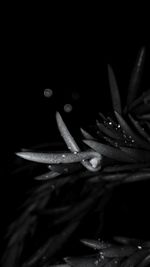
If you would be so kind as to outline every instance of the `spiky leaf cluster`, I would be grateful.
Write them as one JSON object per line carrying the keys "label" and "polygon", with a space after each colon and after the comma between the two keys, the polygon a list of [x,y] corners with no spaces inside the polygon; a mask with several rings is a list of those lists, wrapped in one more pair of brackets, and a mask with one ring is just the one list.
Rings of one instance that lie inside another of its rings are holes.
{"label": "spiky leaf cluster", "polygon": [[8,231],[8,244],[3,259],[3,267],[18,267],[16,266],[28,267],[40,266],[45,267],[50,265],[67,267],[70,266],[127,266],[148,266],[150,259],[150,249],[149,242],[130,240],[126,238],[120,238],[118,243],[108,243],[99,241],[87,240],[83,240],[84,244],[92,247],[97,250],[95,254],[77,258],[70,257],[65,259],[65,263],[60,264],[61,260],[66,252],[65,248],[65,244],[74,242],[74,234],[78,233],[78,229],[83,230],[87,223],[88,218],[92,217],[96,219],[99,226],[94,233],[95,236],[101,236],[103,228],[103,213],[104,209],[111,197],[111,193],[115,187],[120,184],[138,181],[150,178],[150,90],[145,91],[142,95],[139,95],[140,81],[143,65],[145,53],[145,49],[143,47],[138,56],[128,87],[126,105],[122,106],[121,99],[115,76],[111,67],[108,67],[108,73],[113,107],[113,111],[110,116],[105,116],[100,113],[95,125],[90,133],[81,128],[82,138],[79,146],[69,131],[60,114],[57,111],[56,116],[58,128],[69,150],[60,152],[42,152],[38,150],[22,151],[16,154],[22,158],[45,166],[45,172],[41,174],[36,175],[35,179],[39,180],[39,184],[29,195],[25,204],[21,216],[12,223]]}

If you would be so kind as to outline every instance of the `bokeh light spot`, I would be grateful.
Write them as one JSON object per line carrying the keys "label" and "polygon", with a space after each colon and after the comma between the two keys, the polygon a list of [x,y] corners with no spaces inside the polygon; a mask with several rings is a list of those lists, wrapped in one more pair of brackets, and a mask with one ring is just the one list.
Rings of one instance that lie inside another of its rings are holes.
{"label": "bokeh light spot", "polygon": [[64,107],[64,111],[68,113],[72,111],[72,107],[73,108],[71,104],[65,104]]}
{"label": "bokeh light spot", "polygon": [[52,89],[46,88],[44,91],[44,95],[47,99],[48,98],[52,97],[53,93]]}

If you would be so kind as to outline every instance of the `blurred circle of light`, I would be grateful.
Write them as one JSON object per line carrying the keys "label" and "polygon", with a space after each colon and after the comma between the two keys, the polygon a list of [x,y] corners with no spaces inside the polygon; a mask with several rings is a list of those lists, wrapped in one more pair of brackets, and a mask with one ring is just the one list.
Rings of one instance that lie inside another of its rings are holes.
{"label": "blurred circle of light", "polygon": [[68,113],[72,111],[72,105],[70,104],[65,104],[64,107],[64,111]]}
{"label": "blurred circle of light", "polygon": [[47,99],[48,98],[52,97],[53,93],[52,89],[46,88],[44,91],[44,95]]}

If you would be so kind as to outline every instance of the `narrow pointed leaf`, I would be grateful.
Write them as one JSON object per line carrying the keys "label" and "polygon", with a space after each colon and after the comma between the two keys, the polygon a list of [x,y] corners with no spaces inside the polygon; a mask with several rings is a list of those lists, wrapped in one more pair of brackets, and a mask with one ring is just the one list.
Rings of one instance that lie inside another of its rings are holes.
{"label": "narrow pointed leaf", "polygon": [[120,150],[115,148],[108,145],[103,144],[92,140],[84,140],[85,145],[86,144],[93,149],[99,153],[100,153],[105,156],[114,160],[120,161],[123,162],[134,162],[135,160],[131,158],[130,157],[128,154]]}
{"label": "narrow pointed leaf", "polygon": [[150,141],[150,137],[146,132],[140,125],[139,122],[134,119],[131,115],[130,113],[129,116],[129,117],[134,126],[140,135],[144,137],[146,140],[146,141]]}
{"label": "narrow pointed leaf", "polygon": [[119,135],[119,134],[116,133],[118,132],[115,132],[105,127],[104,124],[100,123],[97,121],[96,123],[100,131],[107,136],[108,136],[115,139],[120,136]]}
{"label": "narrow pointed leaf", "polygon": [[70,173],[68,174],[81,170],[82,166],[81,165],[79,161],[79,163],[77,162],[78,163],[74,163],[70,164],[72,163],[66,164],[52,164],[48,166],[49,170],[54,171],[52,172],[63,173],[68,173],[66,174]]}
{"label": "narrow pointed leaf", "polygon": [[101,250],[101,255],[102,253],[104,257],[112,258],[117,257],[115,258],[125,257],[131,255],[136,251],[136,247],[130,246],[125,246],[121,247],[117,246],[115,248],[115,245],[109,248],[106,248]]}
{"label": "narrow pointed leaf", "polygon": [[140,83],[141,79],[141,77],[143,69],[144,62],[145,56],[145,47],[142,47],[139,53],[134,67],[132,72],[131,77],[129,84],[128,90],[127,103],[128,108],[130,105],[136,97],[137,97]]}
{"label": "narrow pointed leaf", "polygon": [[142,104],[134,108],[133,113],[137,115],[136,116],[144,115],[145,114],[150,113],[150,104]]}
{"label": "narrow pointed leaf", "polygon": [[61,173],[52,171],[45,173],[41,175],[35,177],[34,179],[37,180],[47,180],[55,178],[59,176],[60,174],[61,176]]}
{"label": "narrow pointed leaf", "polygon": [[121,105],[120,95],[119,92],[118,87],[114,73],[110,65],[108,65],[108,72],[109,82],[111,93],[112,101],[113,105],[113,109],[117,111],[117,112],[121,114],[122,110]]}
{"label": "narrow pointed leaf", "polygon": [[129,267],[133,266],[131,267],[136,267],[143,259],[144,258],[147,256],[148,252],[144,250],[140,251],[135,252],[133,255],[132,255],[123,261],[123,262],[120,267]]}
{"label": "narrow pointed leaf", "polygon": [[134,164],[133,162],[132,165],[130,164],[132,163],[129,164],[116,165],[112,166],[106,166],[106,168],[104,168],[104,173],[109,173],[124,172],[131,171],[131,166],[132,166],[132,171],[137,169],[141,169],[146,166],[149,166],[149,164],[145,165],[147,164],[141,163],[140,164],[138,163]]}
{"label": "narrow pointed leaf", "polygon": [[66,163],[70,163],[79,162],[83,160],[87,160],[93,158],[100,158],[100,155],[94,151],[90,151],[92,150],[89,151],[76,153],[49,153],[31,152],[19,152],[15,154],[19,156],[19,157],[24,158],[24,159],[40,163],[49,164],[55,164]]}
{"label": "narrow pointed leaf", "polygon": [[143,258],[143,261],[139,263],[140,264],[136,267],[149,267],[150,265],[150,251],[147,256],[146,256],[144,260]]}
{"label": "narrow pointed leaf", "polygon": [[58,111],[56,114],[56,116],[57,124],[60,132],[67,145],[69,150],[71,150],[73,152],[80,151],[80,149],[74,139],[70,133],[63,120],[60,114],[59,113]]}
{"label": "narrow pointed leaf", "polygon": [[147,90],[140,96],[133,101],[130,106],[130,110],[134,110],[134,108],[143,103],[144,105],[144,103],[148,103],[148,101],[150,97],[150,89],[148,90]]}
{"label": "narrow pointed leaf", "polygon": [[[70,133],[63,120],[62,119],[61,115],[57,112],[56,115],[57,124],[61,134],[67,145],[69,150],[74,153],[79,152],[80,152],[80,148],[79,147]],[[90,171],[96,172],[100,170],[101,169],[101,165],[100,163],[101,159],[100,155],[96,155],[98,156],[93,156],[94,158],[94,164],[87,161],[86,162],[86,158],[82,159],[82,162],[81,162],[84,167]],[[70,162],[71,161],[67,162],[70,163]],[[95,163],[96,161],[96,165]]]}
{"label": "narrow pointed leaf", "polygon": [[147,114],[138,116],[137,115],[138,119],[143,120],[150,120],[150,114]]}
{"label": "narrow pointed leaf", "polygon": [[149,163],[150,161],[150,149],[149,151],[147,150],[137,149],[125,147],[120,147],[122,151],[126,152],[129,156],[133,158],[137,161],[140,162]]}
{"label": "narrow pointed leaf", "polygon": [[37,250],[36,251],[34,255],[26,262],[24,266],[29,266],[27,267],[36,266],[38,262],[39,260],[40,262],[40,258],[41,260],[43,256],[50,258],[58,251],[60,250],[63,245],[67,240],[71,234],[75,231],[79,224],[79,221],[74,221],[66,226],[66,227],[61,233],[54,236],[50,238],[49,239],[44,245]]}
{"label": "narrow pointed leaf", "polygon": [[112,246],[110,244],[105,242],[94,240],[82,239],[81,242],[85,245],[94,249],[98,250],[106,248]]}
{"label": "narrow pointed leaf", "polygon": [[132,173],[134,174],[128,175],[124,180],[125,183],[139,181],[143,181],[149,179],[150,179],[150,170],[146,172],[143,171],[143,172]]}
{"label": "narrow pointed leaf", "polygon": [[94,140],[94,137],[86,131],[84,129],[80,128],[82,134],[85,139],[90,139]]}
{"label": "narrow pointed leaf", "polygon": [[115,111],[115,114],[118,121],[122,128],[128,136],[131,136],[132,138],[137,144],[139,146],[142,148],[143,148],[147,149],[150,148],[150,147],[149,143],[144,140],[140,137],[134,132],[133,131],[122,117],[120,114]]}
{"label": "narrow pointed leaf", "polygon": [[96,267],[94,266],[100,267],[101,265],[99,261],[97,259],[97,255],[94,256],[96,257],[92,256],[87,256],[79,258],[70,257],[66,258],[65,259],[66,263],[70,264],[70,266],[75,267]]}

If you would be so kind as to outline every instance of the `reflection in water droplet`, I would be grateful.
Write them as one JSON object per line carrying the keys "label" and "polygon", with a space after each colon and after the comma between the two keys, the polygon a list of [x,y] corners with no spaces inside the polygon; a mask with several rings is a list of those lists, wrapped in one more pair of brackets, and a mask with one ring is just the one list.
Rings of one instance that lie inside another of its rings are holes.
{"label": "reflection in water droplet", "polygon": [[70,104],[65,104],[64,107],[64,111],[68,113],[72,111],[72,105]]}
{"label": "reflection in water droplet", "polygon": [[44,95],[46,98],[50,98],[53,94],[53,93],[52,89],[46,88],[44,91]]}

